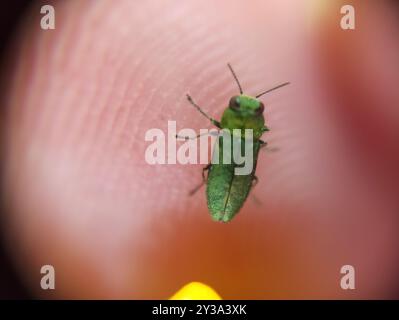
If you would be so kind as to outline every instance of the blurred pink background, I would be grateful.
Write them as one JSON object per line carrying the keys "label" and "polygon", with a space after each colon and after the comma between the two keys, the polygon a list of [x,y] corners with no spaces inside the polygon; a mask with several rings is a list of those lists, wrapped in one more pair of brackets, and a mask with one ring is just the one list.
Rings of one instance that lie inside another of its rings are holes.
{"label": "blurred pink background", "polygon": [[[6,107],[4,132],[3,179],[6,214],[2,217],[9,252],[22,279],[38,298],[85,298],[166,299],[189,281],[201,281],[211,286],[225,299],[367,299],[398,298],[399,156],[399,40],[398,7],[394,1],[351,1],[356,13],[356,30],[343,30],[340,26],[342,1],[255,1],[245,4],[241,1],[150,1],[143,3],[110,0],[101,2],[77,1],[55,2],[56,30],[44,31],[39,28],[41,2],[33,5],[10,48],[3,76],[10,79],[3,97]],[[230,224],[219,224],[210,219],[203,190],[189,198],[186,192],[201,182],[201,165],[175,165],[151,166],[144,162],[145,131],[151,128],[166,129],[168,120],[177,120],[178,129],[210,127],[204,118],[188,105],[184,95],[189,92],[203,109],[218,119],[237,88],[226,66],[227,61],[232,63],[246,94],[254,94],[288,80],[292,85],[262,97],[267,124],[271,131],[263,136],[278,152],[261,154],[258,165],[259,182],[253,192],[261,204],[248,199],[244,207]],[[52,264],[56,271],[56,291],[43,291],[40,287],[40,266]],[[340,269],[345,264],[353,265],[356,272],[356,290],[341,290]]]}

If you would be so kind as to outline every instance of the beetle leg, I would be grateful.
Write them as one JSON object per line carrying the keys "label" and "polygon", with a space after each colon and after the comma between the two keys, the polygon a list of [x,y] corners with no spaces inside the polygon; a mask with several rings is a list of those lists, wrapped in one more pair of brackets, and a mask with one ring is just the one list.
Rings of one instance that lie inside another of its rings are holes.
{"label": "beetle leg", "polygon": [[195,194],[206,182],[207,181],[207,177],[205,177],[205,171],[209,171],[211,164],[209,164],[203,168],[202,171],[202,177],[203,179],[201,183],[189,192],[190,197],[191,196]]}
{"label": "beetle leg", "polygon": [[185,141],[190,140],[194,140],[204,135],[209,134],[207,133],[202,133],[204,134],[199,134],[193,137],[185,136],[175,135],[176,139],[184,139]]}
{"label": "beetle leg", "polygon": [[187,94],[187,98],[190,103],[204,116],[209,120],[212,121],[210,122],[216,126],[216,127],[221,128],[221,126],[220,122],[214,119],[208,115],[197,105],[189,94]]}
{"label": "beetle leg", "polygon": [[260,148],[266,147],[267,146],[267,142],[263,141],[264,140],[259,140],[260,144]]}
{"label": "beetle leg", "polygon": [[206,182],[207,178],[207,176],[205,179],[205,171],[209,171],[209,170],[211,166],[210,162],[209,164],[205,166],[202,170],[202,174],[203,182]]}
{"label": "beetle leg", "polygon": [[204,184],[204,182],[203,180],[200,184],[191,190],[189,192],[189,196],[191,196],[195,194]]}
{"label": "beetle leg", "polygon": [[[256,205],[258,205],[258,206],[262,204],[262,201],[251,192],[250,195],[250,196]],[[256,186],[259,180],[257,176],[254,175],[252,181],[251,190]]]}
{"label": "beetle leg", "polygon": [[274,152],[279,151],[279,148],[277,147],[270,147],[272,148],[267,147],[268,143],[261,140],[259,140],[260,144],[260,149],[264,148],[263,150],[267,151],[268,152]]}
{"label": "beetle leg", "polygon": [[265,125],[262,129],[262,132],[266,132],[271,130],[266,126]]}
{"label": "beetle leg", "polygon": [[252,183],[251,188],[255,187],[257,184],[259,180],[257,176],[254,175],[252,179]]}
{"label": "beetle leg", "polygon": [[215,132],[217,133],[210,131],[212,132],[208,132],[200,134],[199,134],[193,137],[185,136],[175,135],[176,139],[184,139],[185,141],[190,140],[194,140],[202,136],[210,134],[209,135],[217,136],[219,135],[219,131]]}

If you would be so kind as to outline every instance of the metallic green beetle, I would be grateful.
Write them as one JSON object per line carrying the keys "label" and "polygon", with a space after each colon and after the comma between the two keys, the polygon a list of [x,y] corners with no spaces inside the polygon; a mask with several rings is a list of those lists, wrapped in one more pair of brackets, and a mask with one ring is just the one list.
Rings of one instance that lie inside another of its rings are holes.
{"label": "metallic green beetle", "polygon": [[[220,122],[207,115],[193,100],[190,95],[187,95],[187,99],[195,108],[218,128],[223,129],[228,132],[233,132],[233,129],[239,129],[241,133],[241,147],[243,152],[245,145],[244,129],[252,129],[253,135],[253,141],[251,141],[253,149],[253,168],[249,175],[236,175],[235,170],[239,165],[232,159],[227,165],[221,161],[218,163],[211,163],[203,168],[203,180],[202,184],[193,190],[191,194],[195,193],[205,182],[207,185],[206,191],[208,208],[214,221],[229,222],[239,212],[250,192],[250,191],[257,181],[255,174],[258,155],[260,148],[268,144],[260,139],[263,133],[269,130],[265,124],[263,113],[264,109],[264,104],[258,100],[259,97],[271,91],[289,84],[289,81],[259,94],[254,97],[243,94],[242,88],[235,73],[229,63],[228,66],[239,88],[240,95],[234,96],[230,99],[229,106],[225,109]],[[223,153],[223,139],[218,139],[213,150],[213,154],[218,151],[219,159],[222,159]],[[204,176],[207,170],[207,177]]]}

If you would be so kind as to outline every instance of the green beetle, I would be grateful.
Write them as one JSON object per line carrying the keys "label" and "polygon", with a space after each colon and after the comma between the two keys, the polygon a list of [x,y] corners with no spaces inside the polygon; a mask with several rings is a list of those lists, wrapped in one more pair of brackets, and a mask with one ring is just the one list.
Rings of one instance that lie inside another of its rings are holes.
{"label": "green beetle", "polygon": [[[241,152],[245,151],[245,145],[249,143],[252,149],[253,163],[251,172],[247,174],[236,175],[236,169],[243,165],[237,163],[231,155],[230,146],[227,149],[231,161],[226,162],[222,161],[212,162],[203,168],[203,181],[200,186],[196,187],[190,194],[195,193],[203,184],[207,185],[206,191],[208,208],[212,217],[215,221],[228,222],[238,213],[256,182],[257,178],[255,174],[258,155],[260,149],[268,144],[260,139],[263,133],[269,130],[265,124],[263,113],[264,109],[264,104],[257,98],[269,92],[289,84],[289,81],[259,94],[254,97],[243,94],[242,88],[235,73],[229,63],[228,66],[239,88],[240,95],[234,96],[230,99],[229,106],[225,109],[220,122],[207,115],[194,101],[189,94],[186,98],[195,108],[218,128],[231,133],[231,139],[241,139]],[[226,154],[226,148],[223,148],[224,144],[224,139],[219,138],[214,147],[213,152],[213,158],[216,153],[221,160],[225,151]],[[252,129],[252,137],[251,141],[247,140],[245,136],[245,129]],[[235,134],[238,128],[239,137],[233,135],[233,130]],[[182,137],[188,139],[188,137]]]}

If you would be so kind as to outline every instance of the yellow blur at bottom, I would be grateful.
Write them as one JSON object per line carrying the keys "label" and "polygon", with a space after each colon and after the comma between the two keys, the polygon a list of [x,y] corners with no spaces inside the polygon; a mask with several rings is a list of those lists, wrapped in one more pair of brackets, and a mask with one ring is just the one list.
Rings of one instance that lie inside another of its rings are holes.
{"label": "yellow blur at bottom", "polygon": [[221,297],[210,287],[202,283],[198,282],[191,282],[183,287],[170,298],[170,300],[221,300]]}

